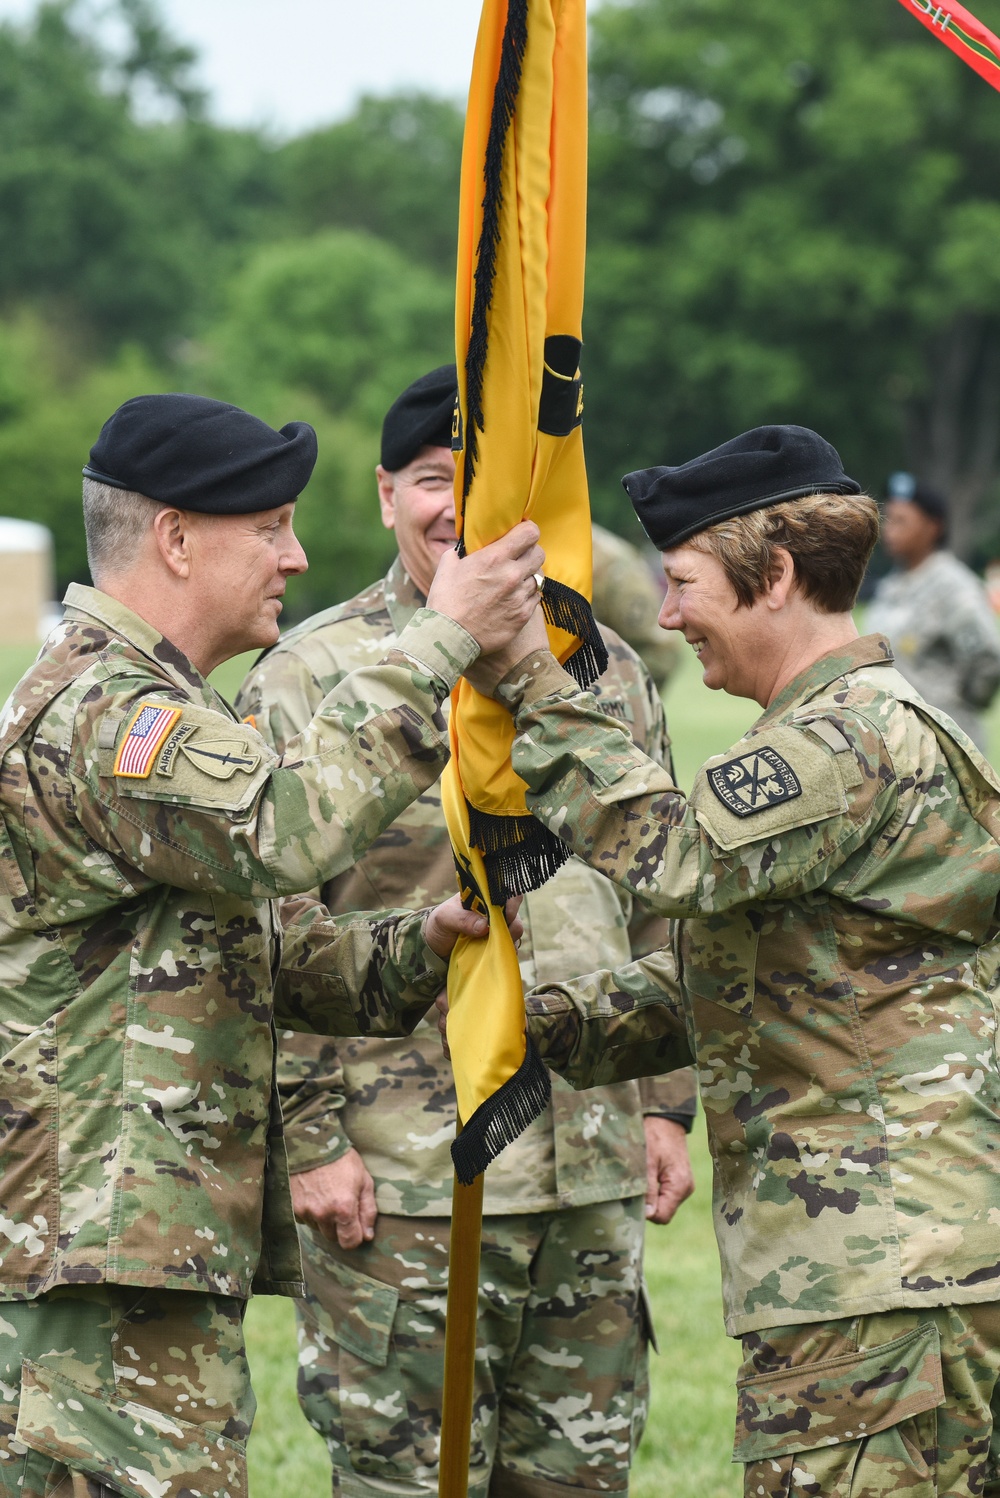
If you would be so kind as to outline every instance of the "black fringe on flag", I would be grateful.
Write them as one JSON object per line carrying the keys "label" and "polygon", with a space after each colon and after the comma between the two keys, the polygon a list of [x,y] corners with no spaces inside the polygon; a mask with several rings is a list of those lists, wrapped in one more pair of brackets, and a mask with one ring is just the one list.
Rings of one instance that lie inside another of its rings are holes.
{"label": "black fringe on flag", "polygon": [[518,1070],[493,1094],[483,1103],[464,1125],[450,1149],[457,1178],[465,1186],[471,1185],[478,1175],[544,1111],[551,1096],[551,1082],[549,1072],[536,1051],[531,1039],[527,1037],[525,1058]]}
{"label": "black fringe on flag", "polygon": [[486,870],[490,900],[495,905],[503,905],[508,898],[540,888],[571,855],[571,849],[532,815],[502,816],[482,812],[467,802],[470,825],[470,844],[481,852]]}
{"label": "black fringe on flag", "polygon": [[484,430],[483,385],[488,347],[488,318],[494,290],[502,204],[502,170],[507,137],[520,87],[522,66],[527,40],[528,0],[509,0],[497,82],[495,89],[485,156],[483,215],[481,235],[477,251],[470,338],[466,361],[466,443],[463,488],[463,512],[474,475],[478,454],[478,432]]}
{"label": "black fringe on flag", "polygon": [[543,614],[549,624],[578,637],[581,643],[563,663],[564,669],[571,674],[581,687],[587,688],[607,669],[609,656],[605,643],[596,625],[591,606],[582,594],[553,579],[545,577],[541,600]]}

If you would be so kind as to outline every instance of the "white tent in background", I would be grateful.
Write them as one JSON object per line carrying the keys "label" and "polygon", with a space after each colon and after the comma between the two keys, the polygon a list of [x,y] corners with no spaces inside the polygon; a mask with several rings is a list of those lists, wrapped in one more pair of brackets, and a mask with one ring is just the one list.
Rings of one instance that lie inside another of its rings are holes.
{"label": "white tent in background", "polygon": [[44,637],[52,621],[53,569],[52,533],[42,525],[20,519],[0,517],[0,646],[38,644]]}

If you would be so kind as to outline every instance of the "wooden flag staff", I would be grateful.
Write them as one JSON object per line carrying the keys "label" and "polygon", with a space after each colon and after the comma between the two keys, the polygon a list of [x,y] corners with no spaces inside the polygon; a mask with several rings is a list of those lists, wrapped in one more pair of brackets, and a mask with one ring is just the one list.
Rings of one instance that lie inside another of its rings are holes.
{"label": "wooden flag staff", "polygon": [[[580,365],[585,253],[587,118],[586,0],[484,0],[474,62],[464,138],[456,290],[456,351],[460,403],[456,419],[456,523],[460,546],[469,553],[496,539],[527,515],[538,524],[546,559],[542,600],[552,650],[579,682],[589,685],[608,661],[590,609],[591,529],[581,429],[583,406]],[[462,682],[453,694],[450,719],[451,757],[441,787],[464,902],[491,919],[487,942],[458,942],[450,964],[448,1033],[461,1127],[452,1151],[456,1172],[450,1258],[439,1498],[466,1498],[475,1360],[483,1173],[491,1160],[545,1109],[549,1093],[548,1074],[526,1038],[518,957],[502,914],[507,897],[539,887],[567,855],[564,846],[527,812],[524,785],[510,765],[513,725],[504,707]]]}

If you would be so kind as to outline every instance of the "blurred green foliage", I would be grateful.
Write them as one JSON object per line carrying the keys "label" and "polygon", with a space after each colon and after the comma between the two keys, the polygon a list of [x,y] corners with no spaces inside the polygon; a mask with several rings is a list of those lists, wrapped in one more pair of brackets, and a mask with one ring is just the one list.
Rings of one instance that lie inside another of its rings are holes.
{"label": "blurred green foliage", "polygon": [[952,493],[955,542],[965,552],[991,520],[976,511],[997,493],[1000,442],[1000,98],[891,0],[844,7],[842,0],[758,0],[750,12],[734,0],[637,0],[603,6],[593,18],[590,247],[588,261],[588,339],[589,455],[598,488],[629,468],[684,459],[753,424],[786,420],[816,427],[838,445],[849,471],[877,492],[892,468],[912,467]]}
{"label": "blurred green foliage", "polygon": [[[596,514],[628,535],[634,525],[618,480],[629,467],[682,460],[760,421],[814,424],[840,446],[848,469],[877,491],[890,468],[911,466],[952,492],[958,549],[985,555],[1000,546],[1000,259],[1000,98],[890,0],[844,12],[842,0],[760,0],[751,15],[737,0],[610,0],[593,13],[590,240],[586,328],[587,442]],[[392,544],[379,525],[373,478],[382,412],[405,382],[451,355],[453,266],[462,117],[455,105],[415,93],[361,101],[350,118],[286,142],[213,124],[192,79],[193,55],[168,35],[154,0],[108,0],[118,25],[98,32],[80,0],[47,0],[25,25],[0,24],[0,512],[40,519],[56,532],[59,583],[86,576],[79,510],[79,469],[102,421],[122,399],[145,390],[189,389],[237,401],[275,424],[307,418],[320,432],[320,461],[298,517],[313,566],[289,592],[290,617],[353,592],[385,566]]]}
{"label": "blurred green foliage", "polygon": [[386,98],[363,98],[351,118],[287,143],[276,155],[290,219],[300,233],[330,227],[353,227],[366,230],[399,247],[409,259],[421,261],[452,276],[455,260],[459,174],[463,121],[461,113],[446,101],[419,94],[403,93]]}

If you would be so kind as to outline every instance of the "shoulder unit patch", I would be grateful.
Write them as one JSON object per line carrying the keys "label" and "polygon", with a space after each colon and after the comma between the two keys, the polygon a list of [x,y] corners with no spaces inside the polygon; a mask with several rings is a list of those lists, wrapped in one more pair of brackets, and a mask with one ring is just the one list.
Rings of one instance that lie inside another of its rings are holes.
{"label": "shoulder unit patch", "polygon": [[120,742],[113,768],[114,775],[121,778],[146,779],[150,776],[156,755],[167,737],[182,716],[182,708],[165,703],[143,702],[136,710]]}
{"label": "shoulder unit patch", "polygon": [[766,811],[771,807],[794,799],[802,794],[802,786],[793,769],[781,755],[768,746],[717,765],[707,775],[708,782],[717,798],[735,815],[742,818]]}
{"label": "shoulder unit patch", "polygon": [[251,775],[260,763],[260,754],[253,751],[245,738],[229,738],[197,739],[185,741],[180,747],[183,755],[204,774],[219,780],[228,780],[238,771]]}

